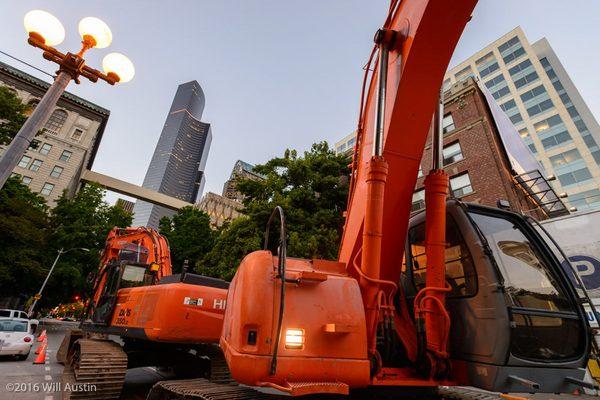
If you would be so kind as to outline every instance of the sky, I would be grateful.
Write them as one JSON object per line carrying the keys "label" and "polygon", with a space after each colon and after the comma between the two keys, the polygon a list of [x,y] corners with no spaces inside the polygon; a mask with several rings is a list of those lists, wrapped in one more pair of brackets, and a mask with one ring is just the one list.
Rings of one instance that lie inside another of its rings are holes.
{"label": "sky", "polygon": [[[66,30],[66,39],[58,48],[63,51],[79,50],[78,20],[87,16],[102,18],[111,28],[114,42],[107,49],[93,49],[86,54],[87,64],[100,69],[103,56],[113,51],[125,53],[135,63],[136,75],[131,82],[112,87],[102,82],[94,84],[84,80],[80,85],[70,84],[69,91],[110,110],[111,114],[93,169],[135,184],[141,184],[178,85],[196,79],[205,91],[206,105],[202,120],[211,124],[213,138],[205,173],[207,180],[205,190],[220,193],[237,159],[256,164],[282,154],[286,148],[308,149],[312,143],[326,140],[331,144],[353,131],[356,125],[362,70],[371,49],[373,35],[387,15],[388,0],[169,0],[112,0],[77,2],[70,0],[0,0],[0,49],[48,72],[55,72],[55,66],[43,59],[39,50],[27,45],[22,21],[26,11],[42,8],[60,18]],[[520,24],[531,43],[543,37],[547,38],[596,118],[600,116],[600,81],[597,68],[600,62],[597,40],[600,36],[600,1],[578,0],[480,0],[450,63],[452,67]],[[0,60],[43,79],[48,77],[0,54]],[[109,193],[108,200],[112,202],[119,196]]]}

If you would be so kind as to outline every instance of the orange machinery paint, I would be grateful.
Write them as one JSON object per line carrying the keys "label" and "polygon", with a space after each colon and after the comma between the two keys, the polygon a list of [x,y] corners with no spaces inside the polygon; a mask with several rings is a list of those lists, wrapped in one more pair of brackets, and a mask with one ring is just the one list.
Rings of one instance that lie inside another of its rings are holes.
{"label": "orange machinery paint", "polygon": [[143,329],[145,335],[148,340],[160,342],[188,343],[215,343],[219,341],[226,302],[227,290],[218,288],[182,283],[170,283],[157,285],[120,289],[118,293],[117,302],[110,325],[115,328],[130,329],[134,328]]}
{"label": "orange machinery paint", "polygon": [[[290,260],[285,275],[287,295],[282,305],[278,296],[282,279],[277,276],[277,261],[266,251],[253,252],[243,260],[230,288],[221,344],[234,378],[243,384],[270,386],[296,394],[331,392],[347,393],[350,388],[370,385],[433,386],[448,382],[419,376],[412,368],[381,368],[381,362],[372,351],[378,322],[392,314],[391,321],[411,361],[417,361],[417,344],[415,328],[402,292],[398,309],[383,299],[391,299],[399,281],[412,197],[420,161],[444,74],[455,47],[477,1],[413,0],[393,1],[383,29],[384,33],[395,32],[396,40],[389,44],[384,91],[383,134],[380,165],[387,164],[387,178],[373,179],[372,163],[379,160],[373,149],[377,102],[382,91],[378,86],[378,67],[373,74],[358,127],[347,215],[337,268],[323,268],[323,260]],[[438,317],[429,319],[431,349],[443,354],[445,350],[444,333],[446,328]],[[304,349],[285,349],[285,329],[302,329],[305,335]],[[281,307],[285,308],[276,371],[270,370],[276,336],[277,313]],[[444,216],[429,223],[430,239],[443,235]],[[295,284],[293,276],[302,276],[304,271],[320,273],[321,280],[298,279]],[[429,255],[439,254],[439,246],[432,242],[427,251]],[[430,280],[427,285],[441,286]]]}

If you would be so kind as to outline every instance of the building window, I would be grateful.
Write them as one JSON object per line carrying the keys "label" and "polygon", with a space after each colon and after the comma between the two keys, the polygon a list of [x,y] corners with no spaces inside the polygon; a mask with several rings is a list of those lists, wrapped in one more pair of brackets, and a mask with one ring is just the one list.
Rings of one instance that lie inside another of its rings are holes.
{"label": "building window", "polygon": [[43,161],[38,159],[34,159],[29,168],[31,170],[35,172],[37,172],[42,164],[43,164]]}
{"label": "building window", "polygon": [[523,71],[528,67],[532,67],[532,62],[528,59],[520,63],[509,69],[509,72],[511,76]]}
{"label": "building window", "polygon": [[598,207],[600,204],[600,190],[596,189],[586,191],[570,195],[568,201],[570,205],[575,207],[579,210],[583,210],[588,209],[594,207]]}
{"label": "building window", "polygon": [[542,139],[542,144],[545,150],[549,150],[553,147],[572,141],[571,137],[567,131],[563,131],[552,136]]}
{"label": "building window", "polygon": [[49,131],[54,134],[58,134],[66,121],[68,115],[66,111],[58,109],[53,112],[45,126],[45,129]]}
{"label": "building window", "polygon": [[456,72],[455,77],[457,81],[458,82],[462,81],[474,76],[474,73],[469,65],[457,73]]}
{"label": "building window", "polygon": [[534,124],[534,128],[537,133],[540,133],[549,129],[560,125],[564,126],[563,122],[559,115],[557,114],[546,119],[538,122]]}
{"label": "building window", "polygon": [[476,61],[477,68],[482,78],[490,74],[499,69],[499,66],[493,53],[494,52],[490,52],[477,60]]}
{"label": "building window", "polygon": [[562,186],[567,186],[572,185],[577,183],[581,183],[586,181],[592,179],[592,175],[586,167],[570,172],[563,174],[557,176]]}
{"label": "building window", "polygon": [[23,168],[27,168],[29,164],[30,160],[31,162],[31,157],[23,155],[19,163],[18,164],[19,167]]}
{"label": "building window", "polygon": [[83,135],[83,130],[79,128],[75,128],[72,134],[71,133],[71,138],[76,141],[80,141]]}
{"label": "building window", "polygon": [[506,112],[516,107],[516,102],[512,99],[500,105],[501,109]]}
{"label": "building window", "polygon": [[54,178],[59,178],[61,175],[64,169],[63,168],[59,166],[55,166],[52,171],[51,170],[50,176]]}
{"label": "building window", "polygon": [[518,131],[520,135],[523,138],[527,138],[525,137],[529,136],[529,133],[527,128],[523,128]]}
{"label": "building window", "polygon": [[532,72],[519,79],[513,81],[517,89],[527,85],[534,82],[538,80],[539,78],[538,74],[536,72]]}
{"label": "building window", "polygon": [[30,144],[28,148],[28,150],[33,151],[37,151],[39,148],[41,143],[39,140],[35,139],[33,139]]}
{"label": "building window", "polygon": [[418,178],[423,177],[423,171],[421,165],[419,165],[418,176],[417,176]]}
{"label": "building window", "polygon": [[443,162],[444,166],[457,162],[464,159],[459,142],[454,143],[449,145],[443,148],[442,155],[443,153]]}
{"label": "building window", "polygon": [[500,45],[498,48],[505,64],[508,64],[525,54],[525,51],[522,46],[517,36],[515,36],[506,42]]}
{"label": "building window", "polygon": [[425,208],[425,193],[424,189],[422,189],[415,192],[414,193],[412,198],[412,202],[411,211],[413,212]]}
{"label": "building window", "polygon": [[518,111],[517,113],[509,117],[509,118],[513,124],[516,124],[523,121],[523,119],[520,113]]}
{"label": "building window", "polygon": [[450,180],[450,186],[454,197],[460,198],[473,192],[473,190],[468,173],[464,173],[464,174],[453,177]]}
{"label": "building window", "polygon": [[572,149],[565,152],[556,155],[549,158],[550,161],[553,167],[557,168],[582,159],[581,155],[577,149]]}
{"label": "building window", "polygon": [[43,186],[43,187],[40,193],[43,195],[47,196],[51,194],[53,190],[55,185],[51,183],[46,182]]}
{"label": "building window", "polygon": [[442,124],[443,132],[444,134],[454,130],[455,129],[455,125],[453,119],[452,114],[448,114],[443,117]]}
{"label": "building window", "polygon": [[25,186],[29,186],[32,180],[32,178],[27,176],[23,176],[21,180],[22,182]]}
{"label": "building window", "polygon": [[67,150],[64,150],[59,159],[61,161],[67,162],[71,158],[72,152]]}
{"label": "building window", "polygon": [[537,154],[537,149],[534,143],[530,143],[528,146],[528,147],[533,154]]}
{"label": "building window", "polygon": [[48,155],[52,147],[52,145],[47,143],[44,143],[40,148],[39,153],[43,155]]}

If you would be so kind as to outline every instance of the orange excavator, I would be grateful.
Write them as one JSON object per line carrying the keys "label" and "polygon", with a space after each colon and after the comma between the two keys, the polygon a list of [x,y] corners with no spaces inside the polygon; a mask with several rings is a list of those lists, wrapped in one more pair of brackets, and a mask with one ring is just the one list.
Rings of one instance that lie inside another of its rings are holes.
{"label": "orange excavator", "polygon": [[[477,0],[392,0],[387,18],[375,37],[375,44],[365,75],[345,225],[338,261],[287,258],[284,211],[277,206],[269,223],[279,220],[280,242],[245,256],[231,283],[220,344],[234,379],[244,385],[274,389],[290,395],[347,394],[362,390],[374,396],[383,387],[402,396],[412,388],[473,386],[490,391],[568,393],[595,386],[583,380],[592,338],[581,303],[581,290],[573,285],[560,266],[562,256],[556,244],[529,219],[513,212],[448,199],[448,177],[442,169],[440,86],[452,54]],[[425,183],[426,211],[411,218],[410,207],[421,157],[432,124],[434,161]]]}
{"label": "orange excavator", "polygon": [[[154,229],[143,227],[115,228],[109,233],[101,257],[100,268],[92,278],[93,290],[85,316],[80,325],[80,329],[68,332],[56,356],[65,366],[64,379],[68,382],[93,384],[97,389],[92,393],[68,393],[74,398],[93,395],[98,399],[118,398],[122,388],[127,368],[143,366],[163,366],[186,372],[185,376],[209,376],[212,366],[206,357],[214,359],[221,354],[215,345],[219,340],[229,283],[221,280],[188,273],[185,265],[181,274],[173,274],[168,241]],[[110,339],[109,334],[119,338],[122,345]],[[196,365],[190,375],[189,365]]]}

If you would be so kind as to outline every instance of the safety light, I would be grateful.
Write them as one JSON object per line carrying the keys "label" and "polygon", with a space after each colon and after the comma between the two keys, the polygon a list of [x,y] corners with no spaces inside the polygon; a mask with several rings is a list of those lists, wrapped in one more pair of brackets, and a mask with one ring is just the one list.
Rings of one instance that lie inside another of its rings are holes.
{"label": "safety light", "polygon": [[111,53],[104,57],[102,64],[104,70],[107,75],[114,74],[118,78],[118,82],[122,83],[130,81],[135,76],[135,70],[132,62],[127,57],[122,54],[118,53]]}
{"label": "safety light", "polygon": [[33,340],[29,337],[27,336],[24,338],[24,342],[28,343],[32,341]]}
{"label": "safety light", "polygon": [[81,36],[84,41],[91,41],[91,47],[100,48],[106,48],[112,43],[112,33],[109,27],[100,19],[93,17],[85,17],[79,22],[78,29]]}
{"label": "safety light", "polygon": [[304,333],[304,329],[287,329],[285,335],[285,348],[290,349],[303,349],[305,341]]}
{"label": "safety light", "polygon": [[30,35],[33,34],[43,39],[45,45],[52,46],[62,43],[65,37],[65,29],[59,20],[51,14],[42,10],[32,10],[27,13],[24,18],[24,25],[26,30]]}

